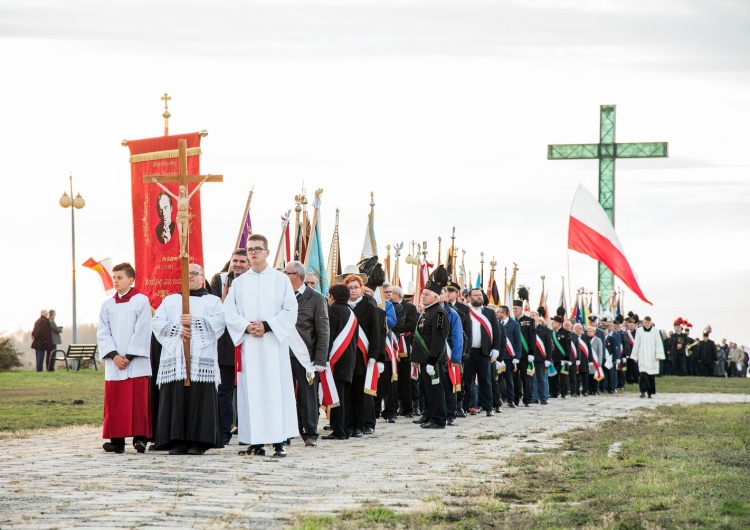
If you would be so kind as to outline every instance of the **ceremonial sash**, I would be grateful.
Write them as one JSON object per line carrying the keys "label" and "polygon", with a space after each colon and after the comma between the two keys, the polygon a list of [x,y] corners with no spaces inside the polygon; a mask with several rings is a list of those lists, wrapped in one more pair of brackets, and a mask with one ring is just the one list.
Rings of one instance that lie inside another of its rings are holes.
{"label": "ceremonial sash", "polygon": [[545,359],[546,361],[546,350],[543,342],[537,333],[536,338],[536,344],[544,360]]}
{"label": "ceremonial sash", "polygon": [[355,329],[358,325],[357,319],[353,312],[350,311],[349,319],[342,330],[333,342],[329,356],[330,367],[332,372],[336,363],[349,345]]}
{"label": "ceremonial sash", "polygon": [[373,396],[377,396],[377,391],[379,376],[379,369],[377,361],[376,363],[368,364],[365,381],[364,388],[365,393]]}
{"label": "ceremonial sash", "polygon": [[527,342],[522,332],[521,331],[520,336],[522,345],[524,352],[524,353],[528,354],[529,352],[529,347]]}
{"label": "ceremonial sash", "polygon": [[410,333],[399,334],[398,343],[398,358],[408,358],[408,353],[405,340],[406,336],[410,335]]}
{"label": "ceremonial sash", "polygon": [[552,331],[552,337],[555,344],[559,352],[564,355],[565,354],[565,350],[564,349],[558,340],[556,332]]}
{"label": "ceremonial sash", "polygon": [[579,342],[582,352],[586,358],[587,363],[588,362],[590,358],[588,346],[584,340],[580,338],[579,337]]}
{"label": "ceremonial sash", "polygon": [[460,363],[453,363],[448,359],[447,366],[448,374],[453,387],[453,393],[457,392],[461,390],[461,378]]}
{"label": "ceremonial sash", "polygon": [[505,343],[506,349],[509,354],[512,357],[510,358],[515,358],[515,356],[512,345],[510,343],[506,334],[506,339]]}
{"label": "ceremonial sash", "polygon": [[490,345],[492,344],[493,339],[493,335],[491,326],[489,320],[485,316],[477,312],[470,306],[470,314],[480,325],[484,329],[488,336]]}
{"label": "ceremonial sash", "polygon": [[415,338],[419,344],[423,347],[424,351],[429,355],[429,349],[426,344],[418,328],[417,328],[415,332]]}
{"label": "ceremonial sash", "polygon": [[418,380],[419,375],[418,370],[418,365],[414,364],[412,364],[411,369],[411,379],[416,380]]}
{"label": "ceremonial sash", "polygon": [[322,372],[319,372],[320,380],[320,404],[325,407],[335,407],[341,405],[333,377],[333,368],[331,364],[327,362],[326,370]]}
{"label": "ceremonial sash", "polygon": [[629,343],[631,346],[631,348],[634,344],[634,338],[632,337],[631,330],[627,330],[626,333]]}
{"label": "ceremonial sash", "polygon": [[394,344],[395,340],[392,336],[387,336],[385,343],[386,353],[392,368],[391,382],[398,380],[397,369],[397,356],[396,345]]}
{"label": "ceremonial sash", "polygon": [[[577,357],[575,349],[575,345],[571,339],[570,348],[571,346],[571,354],[573,361],[577,360]],[[575,365],[575,373],[578,373],[579,366]]]}
{"label": "ceremonial sash", "polygon": [[605,378],[604,377],[603,372],[599,364],[596,359],[596,355],[592,355],[591,358],[594,365],[595,373],[594,377],[596,381],[600,381]]}
{"label": "ceremonial sash", "polygon": [[369,347],[369,340],[360,325],[357,326],[359,331],[358,336],[358,347],[362,354],[366,365],[368,360],[367,356]]}

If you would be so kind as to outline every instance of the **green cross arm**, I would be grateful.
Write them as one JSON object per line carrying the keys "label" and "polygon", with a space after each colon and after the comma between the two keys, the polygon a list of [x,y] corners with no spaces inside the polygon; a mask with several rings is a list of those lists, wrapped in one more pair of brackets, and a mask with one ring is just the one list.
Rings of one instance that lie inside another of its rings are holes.
{"label": "green cross arm", "polygon": [[653,142],[649,143],[626,143],[604,144],[574,144],[548,145],[548,153],[547,158],[551,160],[556,159],[588,159],[611,158],[641,158],[664,157],[668,157],[668,143],[664,142]]}

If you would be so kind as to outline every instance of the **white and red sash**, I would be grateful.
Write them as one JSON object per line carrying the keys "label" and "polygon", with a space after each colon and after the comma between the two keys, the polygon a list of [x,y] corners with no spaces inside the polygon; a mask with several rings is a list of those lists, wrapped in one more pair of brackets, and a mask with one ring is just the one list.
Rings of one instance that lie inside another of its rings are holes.
{"label": "white and red sash", "polygon": [[353,312],[350,311],[349,319],[342,330],[333,342],[329,356],[331,370],[332,372],[336,363],[348,346],[354,333],[354,331],[358,325],[357,319]]}
{"label": "white and red sash", "polygon": [[589,362],[590,358],[588,345],[586,343],[582,338],[579,338],[579,344],[581,349],[583,353],[586,358],[586,361]]}
{"label": "white and red sash", "polygon": [[634,345],[634,338],[632,335],[632,331],[628,329],[626,332],[626,335],[628,339],[628,341],[631,347]]}
{"label": "white and red sash", "polygon": [[488,319],[480,312],[475,311],[473,307],[470,307],[470,315],[477,321],[487,334],[489,339],[489,343],[492,344],[493,338],[492,328]]}
{"label": "white and red sash", "polygon": [[575,345],[571,339],[570,344],[572,360],[577,360]]}
{"label": "white and red sash", "polygon": [[368,364],[365,381],[364,388],[365,393],[373,396],[377,396],[377,390],[380,371],[377,362],[370,364]]}
{"label": "white and red sash", "polygon": [[594,377],[596,381],[600,381],[604,379],[604,377],[602,369],[596,359],[596,355],[592,355],[591,358],[594,365],[594,370],[595,374]]}
{"label": "white and red sash", "polygon": [[411,379],[416,380],[418,380],[419,376],[419,372],[417,363],[412,363],[411,370]]}
{"label": "white and red sash", "polygon": [[319,373],[320,381],[319,385],[320,393],[320,404],[325,407],[335,407],[341,405],[333,377],[333,369],[332,364],[328,363],[325,371]]}
{"label": "white and red sash", "polygon": [[461,372],[460,363],[454,363],[449,360],[447,362],[447,369],[449,377],[453,387],[453,394],[461,390]]}
{"label": "white and red sash", "polygon": [[406,336],[410,335],[410,333],[403,333],[398,336],[398,358],[408,358],[408,353],[405,340]]}
{"label": "white and red sash", "polygon": [[544,360],[546,360],[546,349],[542,340],[537,333],[536,338],[536,343],[537,347],[541,354]]}
{"label": "white and red sash", "polygon": [[362,353],[365,364],[367,364],[368,360],[367,356],[369,347],[369,340],[360,325],[357,326],[359,331],[358,336],[358,348]]}
{"label": "white and red sash", "polygon": [[511,358],[515,358],[515,356],[513,348],[511,344],[508,339],[507,334],[505,344],[506,350],[510,356]]}

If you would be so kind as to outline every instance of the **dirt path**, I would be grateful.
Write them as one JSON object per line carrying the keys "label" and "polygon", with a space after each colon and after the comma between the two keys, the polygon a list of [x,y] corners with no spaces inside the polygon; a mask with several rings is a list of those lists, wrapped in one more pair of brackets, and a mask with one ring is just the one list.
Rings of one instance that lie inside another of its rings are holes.
{"label": "dirt path", "polygon": [[170,456],[162,452],[137,455],[129,445],[124,456],[102,452],[99,428],[72,428],[44,431],[30,438],[5,441],[0,448],[0,529],[13,528],[277,528],[289,523],[293,514],[330,513],[355,508],[366,502],[376,502],[397,509],[421,509],[459,483],[486,481],[489,460],[503,459],[522,445],[531,452],[557,444],[556,433],[628,415],[641,406],[652,408],[662,404],[691,404],[705,402],[750,402],[750,395],[724,394],[659,394],[653,399],[639,399],[637,393],[550,401],[549,405],[509,410],[490,418],[478,414],[459,421],[459,426],[425,432],[404,418],[393,424],[379,423],[374,435],[348,441],[319,441],[317,448],[305,448],[297,438],[291,443],[286,460],[238,456],[236,438],[226,449],[209,451],[203,456]]}

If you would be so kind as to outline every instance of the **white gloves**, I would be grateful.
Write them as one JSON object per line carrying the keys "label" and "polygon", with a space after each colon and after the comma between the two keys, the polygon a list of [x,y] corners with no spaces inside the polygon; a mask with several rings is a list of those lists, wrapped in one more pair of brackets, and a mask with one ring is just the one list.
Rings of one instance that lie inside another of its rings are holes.
{"label": "white gloves", "polygon": [[382,374],[384,371],[384,363],[379,362],[377,363],[378,373]]}
{"label": "white gloves", "polygon": [[620,365],[621,363],[621,359],[617,359],[616,362],[617,365]]}
{"label": "white gloves", "polygon": [[576,366],[580,366],[581,361],[579,360],[576,361]]}
{"label": "white gloves", "polygon": [[315,367],[314,367],[316,372],[323,372],[327,369],[326,368],[325,366],[321,366],[315,365]]}
{"label": "white gloves", "polygon": [[518,358],[514,358],[512,361],[512,364],[517,365],[519,363],[519,359]]}
{"label": "white gloves", "polygon": [[549,360],[545,360],[544,363],[545,367],[548,368],[551,364],[551,362]]}
{"label": "white gloves", "polygon": [[500,369],[500,365],[501,365],[500,361],[494,361],[495,363],[495,369],[498,370]]}
{"label": "white gloves", "polygon": [[430,377],[433,377],[435,375],[436,371],[435,372],[435,367],[432,365],[427,364],[426,367],[426,371]]}
{"label": "white gloves", "polygon": [[495,361],[499,356],[499,351],[494,349],[492,350],[491,351],[491,361]]}
{"label": "white gloves", "polygon": [[532,355],[528,355],[528,362],[534,362],[534,356]]}
{"label": "white gloves", "polygon": [[368,358],[368,367],[373,366],[375,363],[376,362],[374,358],[370,358],[369,360]]}
{"label": "white gloves", "polygon": [[595,371],[594,364],[592,361],[590,364],[589,362],[589,370],[592,374]]}

